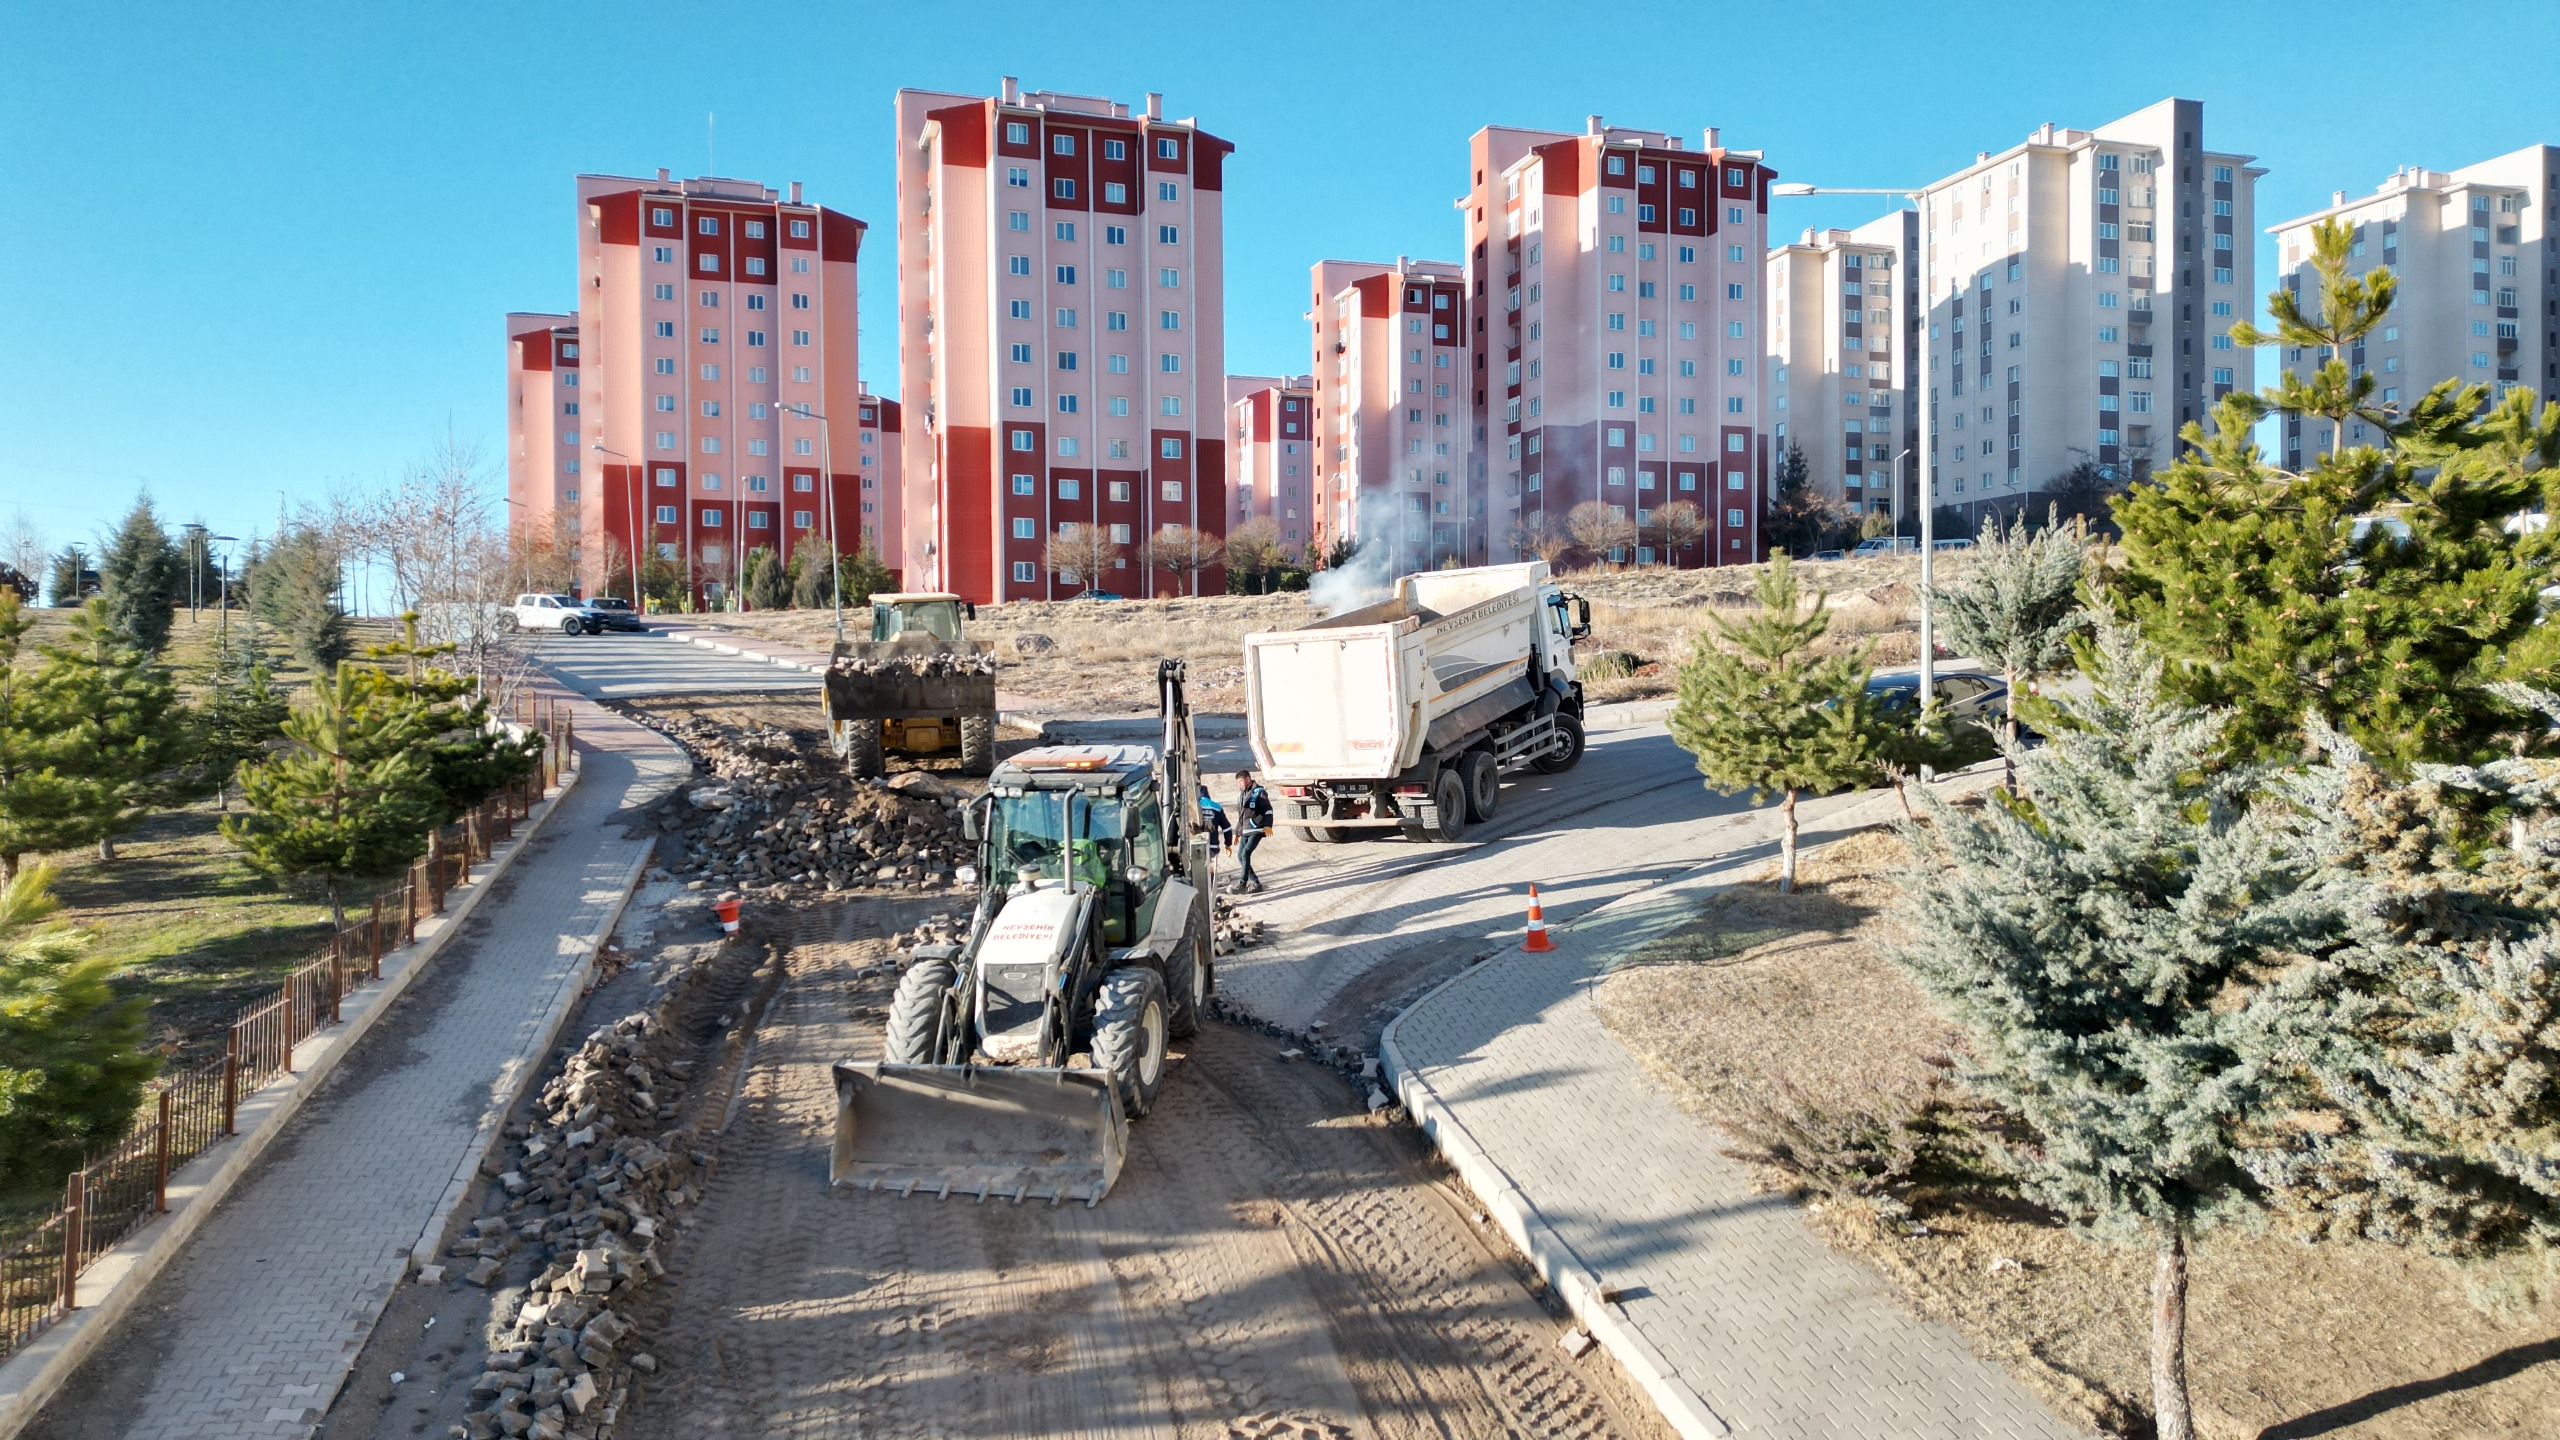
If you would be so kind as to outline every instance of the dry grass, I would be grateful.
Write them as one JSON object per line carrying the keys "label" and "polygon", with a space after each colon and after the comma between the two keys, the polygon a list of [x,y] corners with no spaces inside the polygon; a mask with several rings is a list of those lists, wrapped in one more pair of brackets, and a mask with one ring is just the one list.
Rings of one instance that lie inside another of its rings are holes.
{"label": "dry grass", "polygon": [[[2305,1245],[2274,1235],[2227,1229],[2204,1240],[2193,1266],[2190,1363],[2202,1433],[2213,1440],[2323,1436],[2383,1440],[2560,1433],[2560,1302],[2529,1268],[2458,1274],[2427,1258],[2369,1244]],[[1885,1106],[1920,1074],[1946,1031],[1923,997],[1878,952],[1892,934],[1890,873],[1904,858],[1898,839],[1874,832],[1809,853],[1797,896],[1756,889],[1721,896],[1690,929],[1636,956],[1601,988],[1601,1015],[1660,1082],[1700,1115],[1732,1128],[1795,1089],[1837,1105]],[[1811,1205],[1808,1219],[1829,1242],[1879,1268],[1915,1308],[1956,1325],[1979,1348],[2087,1423],[2134,1428],[2147,1408],[2148,1255],[2086,1241],[1994,1187],[1953,1174],[1925,1174],[1907,1192],[1922,1234],[1857,1199]],[[1767,1170],[1773,1188],[1796,1188],[1798,1176]]]}

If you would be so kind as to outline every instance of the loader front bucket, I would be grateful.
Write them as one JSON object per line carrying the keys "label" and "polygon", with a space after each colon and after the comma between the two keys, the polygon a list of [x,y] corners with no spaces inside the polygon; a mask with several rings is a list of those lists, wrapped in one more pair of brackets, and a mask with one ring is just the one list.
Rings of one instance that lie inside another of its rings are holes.
{"label": "loader front bucket", "polygon": [[1127,1121],[1106,1072],[1040,1067],[909,1065],[841,1061],[832,1066],[839,1102],[830,1172],[832,1184],[908,1195],[927,1194],[1097,1203],[1116,1181],[1126,1153]]}

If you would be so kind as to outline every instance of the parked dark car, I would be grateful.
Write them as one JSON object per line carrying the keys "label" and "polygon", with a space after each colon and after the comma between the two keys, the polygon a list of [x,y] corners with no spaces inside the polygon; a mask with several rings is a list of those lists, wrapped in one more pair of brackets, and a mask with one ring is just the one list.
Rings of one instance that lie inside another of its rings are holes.
{"label": "parked dark car", "polygon": [[1122,594],[1110,591],[1089,589],[1080,593],[1077,598],[1096,601],[1119,601],[1125,598]]}
{"label": "parked dark car", "polygon": [[629,600],[617,597],[595,597],[584,603],[600,617],[602,630],[644,632],[649,628]]}

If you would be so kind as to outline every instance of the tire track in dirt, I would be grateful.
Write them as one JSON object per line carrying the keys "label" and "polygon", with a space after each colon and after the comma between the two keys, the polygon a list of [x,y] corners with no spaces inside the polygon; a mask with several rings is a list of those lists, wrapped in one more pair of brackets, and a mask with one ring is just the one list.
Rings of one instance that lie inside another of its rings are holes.
{"label": "tire track in dirt", "polygon": [[829,1063],[874,1054],[894,973],[887,935],[919,921],[922,905],[872,902],[810,912],[746,1070],[706,1199],[673,1254],[668,1306],[649,1331],[663,1370],[640,1385],[624,1414],[624,1433],[648,1440],[1087,1436],[1102,1440],[1388,1440],[1667,1436],[1644,1399],[1599,1351],[1571,1361],[1554,1344],[1560,1324],[1523,1285],[1523,1272],[1438,1175],[1419,1136],[1364,1113],[1339,1075],[1277,1060],[1280,1042],[1213,1024],[1191,1042],[1153,1115],[1133,1127],[1130,1160],[1113,1194],[1094,1210],[836,1193],[824,1175],[835,1110]]}

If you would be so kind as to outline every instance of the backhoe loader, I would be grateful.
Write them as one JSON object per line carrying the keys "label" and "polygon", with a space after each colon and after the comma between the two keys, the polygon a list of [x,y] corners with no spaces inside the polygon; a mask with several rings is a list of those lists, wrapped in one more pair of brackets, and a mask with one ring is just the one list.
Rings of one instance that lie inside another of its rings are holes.
{"label": "backhoe loader", "polygon": [[1159,663],[1160,738],[1158,746],[1042,746],[1004,759],[964,816],[964,832],[978,844],[979,900],[961,944],[918,947],[894,995],[881,1062],[840,1061],[832,1068],[840,1101],[830,1170],[833,1184],[894,1192],[1100,1202],[1124,1161],[1128,1126],[1153,1106],[1165,1076],[1169,1044],[1198,1030],[1213,989],[1212,870],[1195,803],[1200,781],[1182,661]]}

